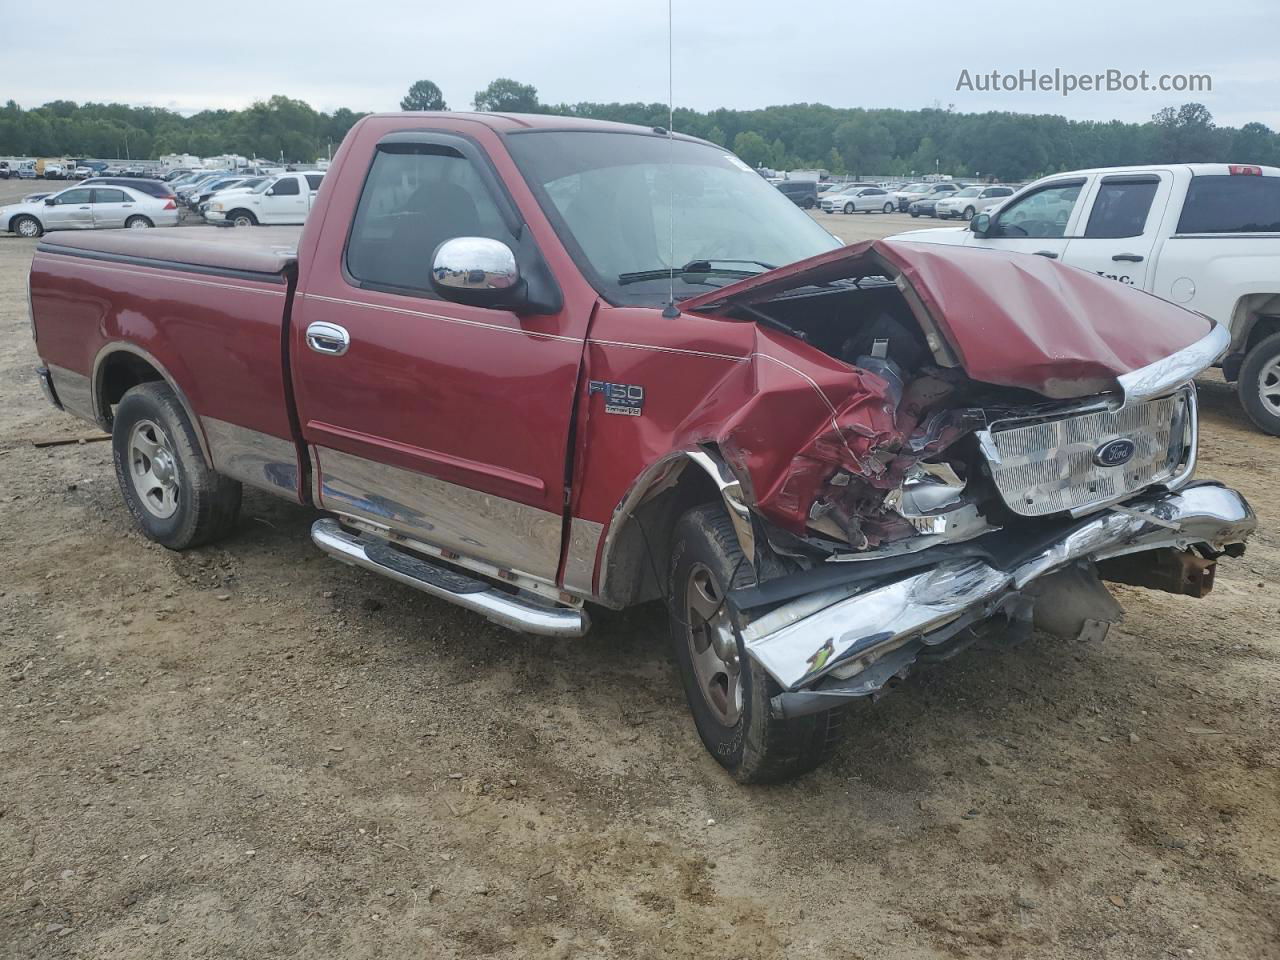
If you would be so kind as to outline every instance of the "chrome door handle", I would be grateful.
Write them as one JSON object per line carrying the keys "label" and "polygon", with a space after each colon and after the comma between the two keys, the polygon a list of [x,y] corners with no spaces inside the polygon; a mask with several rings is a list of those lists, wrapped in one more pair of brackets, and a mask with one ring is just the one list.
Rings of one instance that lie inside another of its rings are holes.
{"label": "chrome door handle", "polygon": [[314,322],[306,328],[306,343],[313,351],[327,355],[340,356],[346,353],[350,344],[350,337],[346,329],[338,325],[325,322]]}

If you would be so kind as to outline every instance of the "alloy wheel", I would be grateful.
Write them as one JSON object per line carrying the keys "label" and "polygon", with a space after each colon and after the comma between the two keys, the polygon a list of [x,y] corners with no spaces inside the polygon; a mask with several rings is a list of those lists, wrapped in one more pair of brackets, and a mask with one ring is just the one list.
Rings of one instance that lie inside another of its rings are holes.
{"label": "alloy wheel", "polygon": [[131,429],[128,443],[130,479],[141,503],[157,519],[167,519],[177,511],[179,490],[177,464],[170,437],[152,420],[140,420]]}
{"label": "alloy wheel", "polygon": [[742,673],[737,639],[726,608],[723,591],[709,568],[705,564],[695,563],[690,569],[686,593],[686,629],[691,663],[698,687],[707,705],[718,721],[726,727],[733,727],[741,716],[743,705]]}

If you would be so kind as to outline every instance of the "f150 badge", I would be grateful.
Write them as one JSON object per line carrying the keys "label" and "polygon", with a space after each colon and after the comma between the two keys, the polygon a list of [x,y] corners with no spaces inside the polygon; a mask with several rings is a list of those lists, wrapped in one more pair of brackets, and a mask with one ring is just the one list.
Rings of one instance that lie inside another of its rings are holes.
{"label": "f150 badge", "polygon": [[605,413],[638,417],[642,415],[645,392],[643,386],[592,380],[589,383],[589,397],[598,393],[603,394],[605,403]]}

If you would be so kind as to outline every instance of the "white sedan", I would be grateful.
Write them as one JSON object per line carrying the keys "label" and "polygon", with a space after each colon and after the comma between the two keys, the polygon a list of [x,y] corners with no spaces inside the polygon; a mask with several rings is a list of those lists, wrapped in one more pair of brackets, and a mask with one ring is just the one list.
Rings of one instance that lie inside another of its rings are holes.
{"label": "white sedan", "polygon": [[96,186],[92,187],[73,187],[32,202],[24,202],[0,207],[0,229],[28,238],[37,238],[47,231],[79,229],[127,228],[134,229],[178,225],[180,214],[173,198],[156,198],[127,187],[115,186]]}
{"label": "white sedan", "polygon": [[972,219],[976,214],[996,205],[1013,194],[1013,188],[1005,186],[970,186],[956,192],[949,197],[938,200],[935,209],[935,216],[941,219],[960,217],[967,221]]}
{"label": "white sedan", "polygon": [[875,212],[892,213],[895,206],[893,198],[886,190],[878,187],[852,187],[842,192],[827,194],[821,198],[820,205],[824,212],[842,212],[848,214],[856,212]]}

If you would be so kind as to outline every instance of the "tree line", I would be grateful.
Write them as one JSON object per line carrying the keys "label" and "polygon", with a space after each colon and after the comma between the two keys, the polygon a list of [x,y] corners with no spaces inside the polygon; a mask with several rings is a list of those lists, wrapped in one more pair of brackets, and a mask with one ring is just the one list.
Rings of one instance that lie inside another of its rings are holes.
{"label": "tree line", "polygon": [[[784,169],[823,167],[836,174],[914,176],[940,172],[959,176],[1022,180],[1065,169],[1161,162],[1235,162],[1280,165],[1280,136],[1259,122],[1236,128],[1216,125],[1208,109],[1196,102],[1162,109],[1146,122],[1071,120],[1057,115],[1000,112],[962,113],[938,105],[916,110],[848,108],[802,103],[747,110],[674,110],[674,129],[729,147],[750,165]],[[277,95],[242,110],[204,111],[188,116],[159,108],[57,101],[26,111],[10,100],[0,111],[0,155],[155,158],[168,152],[201,155],[231,154],[306,162],[327,155],[362,114],[344,108],[326,114],[299,100]],[[476,93],[470,106],[477,110],[559,114],[664,127],[669,123],[665,103],[541,103],[535,86],[502,77]],[[405,110],[449,109],[438,86],[427,79],[413,83],[400,105]]]}

